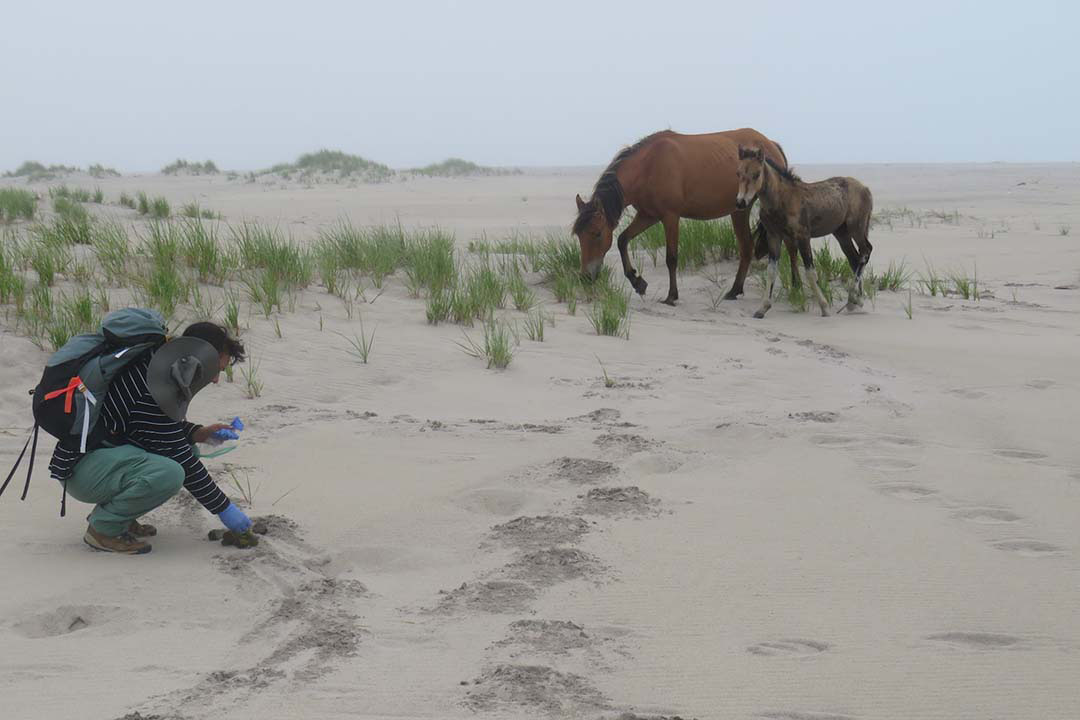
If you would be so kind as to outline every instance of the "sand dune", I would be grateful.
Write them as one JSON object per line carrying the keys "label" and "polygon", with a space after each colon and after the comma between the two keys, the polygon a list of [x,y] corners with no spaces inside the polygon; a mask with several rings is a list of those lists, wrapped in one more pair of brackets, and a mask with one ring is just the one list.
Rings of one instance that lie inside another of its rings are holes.
{"label": "sand dune", "polygon": [[[426,325],[423,308],[397,281],[360,313],[379,334],[369,365],[355,363],[338,334],[356,329],[340,302],[313,288],[274,326],[255,314],[244,339],[262,361],[264,396],[248,400],[237,383],[210,388],[192,406],[198,419],[243,417],[248,427],[236,452],[209,463],[211,473],[247,475],[258,488],[251,512],[267,518],[271,531],[258,549],[244,552],[205,540],[217,521],[184,494],[152,513],[159,530],[151,555],[134,558],[95,554],[81,543],[86,506],[70,501],[67,519],[56,518],[59,490],[44,472],[52,443],[44,441],[27,503],[10,489],[0,501],[0,694],[5,718],[519,718],[771,718],[782,720],[929,718],[1066,718],[1078,715],[1080,666],[1080,449],[1075,442],[1080,335],[1080,171],[1065,165],[801,167],[805,180],[841,173],[859,176],[874,192],[876,209],[908,209],[872,231],[875,268],[905,257],[911,269],[978,269],[982,300],[935,297],[903,293],[880,292],[864,312],[823,318],[778,304],[765,320],[753,320],[760,290],[712,310],[704,277],[686,274],[675,309],[656,302],[667,288],[664,268],[644,267],[651,295],[634,301],[630,341],[596,336],[582,313],[572,317],[541,289],[557,321],[543,344],[523,339],[508,370],[493,372],[459,350],[460,327]],[[338,218],[450,228],[458,240],[568,227],[575,193],[589,191],[597,170],[569,168],[504,177],[425,179],[355,187],[247,184],[218,177],[125,177],[96,181],[109,196],[142,189],[240,218],[280,223],[304,242]],[[0,340],[0,456],[6,470],[25,438],[31,388],[47,356],[5,324]],[[615,381],[608,388],[596,358]]]}

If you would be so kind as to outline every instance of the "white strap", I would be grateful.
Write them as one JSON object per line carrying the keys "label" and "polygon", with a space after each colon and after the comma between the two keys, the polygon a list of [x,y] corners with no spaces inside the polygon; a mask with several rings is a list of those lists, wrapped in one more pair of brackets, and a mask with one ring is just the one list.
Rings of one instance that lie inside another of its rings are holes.
{"label": "white strap", "polygon": [[84,407],[83,425],[80,449],[81,454],[86,454],[86,446],[89,429],[90,411],[90,405],[96,404],[96,399],[90,390],[83,385],[81,389],[89,404]]}
{"label": "white strap", "polygon": [[126,347],[121,350],[114,355],[114,358],[118,358],[117,359],[121,357],[132,348]]}

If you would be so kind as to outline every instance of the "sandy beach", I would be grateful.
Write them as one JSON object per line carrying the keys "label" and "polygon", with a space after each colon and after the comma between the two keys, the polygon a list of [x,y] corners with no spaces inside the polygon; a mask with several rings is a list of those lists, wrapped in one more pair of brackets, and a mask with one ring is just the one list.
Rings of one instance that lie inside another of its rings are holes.
{"label": "sandy beach", "polygon": [[[1080,717],[1080,456],[1075,419],[1080,396],[1080,164],[803,166],[791,159],[805,180],[852,174],[870,186],[881,221],[871,230],[874,269],[905,261],[912,291],[881,291],[859,312],[823,318],[779,301],[764,320],[754,320],[762,288],[749,280],[745,296],[714,308],[704,273],[682,274],[678,307],[662,305],[667,270],[645,264],[649,293],[632,301],[629,339],[597,336],[580,306],[573,316],[533,274],[527,278],[554,319],[542,343],[521,337],[509,368],[494,371],[462,351],[460,325],[432,325],[398,273],[354,313],[316,284],[299,294],[295,308],[268,319],[245,303],[243,338],[265,384],[260,398],[248,398],[240,381],[208,388],[191,405],[195,421],[243,419],[247,427],[235,451],[206,463],[225,491],[240,498],[225,477],[248,479],[255,490],[248,511],[270,524],[261,546],[245,552],[206,540],[219,523],[184,492],[147,517],[160,529],[149,556],[125,557],[92,552],[81,540],[89,507],[69,499],[67,518],[57,518],[61,491],[46,469],[54,441],[43,435],[28,499],[20,503],[21,473],[0,501],[0,715],[9,719],[206,720],[310,718],[769,718],[773,720],[1060,719]],[[68,186],[101,187],[109,202],[87,210],[141,228],[146,222],[114,201],[123,192],[166,197],[175,208],[193,201],[234,223],[249,220],[278,227],[305,245],[337,221],[451,230],[462,254],[471,240],[569,233],[576,193],[589,194],[601,168],[531,168],[508,176],[398,179],[380,184],[227,180],[226,176],[67,177]],[[31,343],[8,318],[0,324],[0,459],[5,476],[32,423],[28,396],[49,354]],[[929,296],[917,284],[928,263],[940,271],[977,274],[980,298]],[[357,362],[347,343],[362,323],[377,334],[368,364]],[[731,261],[717,266],[726,289],[736,269]],[[622,282],[615,250],[605,259]],[[26,186],[43,194],[59,181]]]}

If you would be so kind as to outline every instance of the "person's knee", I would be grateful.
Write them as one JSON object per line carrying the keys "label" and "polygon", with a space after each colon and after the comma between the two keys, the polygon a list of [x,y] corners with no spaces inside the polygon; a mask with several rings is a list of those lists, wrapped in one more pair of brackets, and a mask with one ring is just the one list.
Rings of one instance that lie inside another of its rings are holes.
{"label": "person's knee", "polygon": [[146,474],[152,485],[155,492],[170,497],[178,493],[183,485],[185,474],[183,467],[172,459],[154,455],[149,455],[146,460],[148,472]]}

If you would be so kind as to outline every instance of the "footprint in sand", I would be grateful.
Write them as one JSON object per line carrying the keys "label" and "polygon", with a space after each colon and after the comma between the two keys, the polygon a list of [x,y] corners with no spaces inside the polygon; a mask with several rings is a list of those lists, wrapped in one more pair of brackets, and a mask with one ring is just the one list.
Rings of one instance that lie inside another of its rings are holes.
{"label": "footprint in sand", "polygon": [[800,412],[789,413],[787,418],[800,422],[833,423],[837,422],[840,417],[839,413],[831,411],[804,411]]}
{"label": "footprint in sand", "polygon": [[963,399],[975,400],[987,397],[987,393],[978,390],[961,388],[947,390],[948,393]]}
{"label": "footprint in sand", "polygon": [[782,639],[782,640],[762,642],[748,647],[747,652],[755,655],[773,657],[804,657],[819,654],[829,649],[830,645],[819,641],[795,639]]}
{"label": "footprint in sand", "polygon": [[1046,454],[1041,452],[1022,449],[1014,449],[1004,448],[1002,449],[995,449],[993,452],[996,456],[1010,459],[1025,460],[1029,461],[1042,460],[1047,458]]}
{"label": "footprint in sand", "polygon": [[488,537],[495,542],[524,549],[533,549],[558,545],[570,545],[575,543],[590,530],[590,524],[579,516],[565,516],[545,515],[532,517],[519,517],[493,527]]}
{"label": "footprint in sand", "polygon": [[1012,539],[998,541],[992,544],[998,549],[1029,557],[1052,557],[1060,554],[1063,549],[1052,544],[1041,541],[1026,539]]}
{"label": "footprint in sand", "polygon": [[937,494],[936,490],[913,484],[903,483],[895,483],[891,484],[883,485],[878,488],[881,492],[896,498],[906,500],[921,500],[929,498]]}
{"label": "footprint in sand", "polygon": [[1043,390],[1051,387],[1056,383],[1052,380],[1048,379],[1034,379],[1025,384],[1026,386],[1033,389]]}
{"label": "footprint in sand", "polygon": [[878,442],[885,444],[904,447],[916,447],[921,445],[921,442],[917,439],[905,436],[895,435],[884,435],[876,438]]}
{"label": "footprint in sand", "polygon": [[1016,522],[1022,517],[1008,510],[993,508],[972,508],[953,513],[953,517],[959,519],[982,524],[998,524]]}
{"label": "footprint in sand", "polygon": [[34,639],[54,637],[74,633],[89,627],[103,625],[123,618],[129,622],[131,618],[130,610],[114,606],[84,605],[59,606],[52,610],[31,615],[15,623],[12,628],[17,634]]}
{"label": "footprint in sand", "polygon": [[824,712],[790,711],[770,711],[757,714],[759,717],[766,718],[770,720],[857,720],[854,716]]}
{"label": "footprint in sand", "polygon": [[810,437],[810,441],[815,444],[824,447],[834,447],[838,448],[851,447],[866,441],[853,436],[843,435],[818,434]]}
{"label": "footprint in sand", "polygon": [[947,632],[927,636],[927,639],[967,648],[993,650],[1014,647],[1022,643],[1022,639],[1014,636],[995,633],[973,632]]}
{"label": "footprint in sand", "polygon": [[872,457],[865,460],[861,461],[862,465],[872,470],[887,472],[894,472],[910,470],[916,467],[916,463],[907,459],[892,457]]}
{"label": "footprint in sand", "polygon": [[569,481],[576,484],[595,484],[617,473],[618,469],[613,463],[605,461],[587,458],[561,457],[551,463],[551,472],[557,479]]}
{"label": "footprint in sand", "polygon": [[584,717],[611,707],[606,697],[586,678],[577,674],[560,672],[549,666],[512,664],[506,663],[490,668],[472,682],[472,689],[467,690],[464,705],[474,711],[512,710],[519,712],[539,713],[559,717]]}

